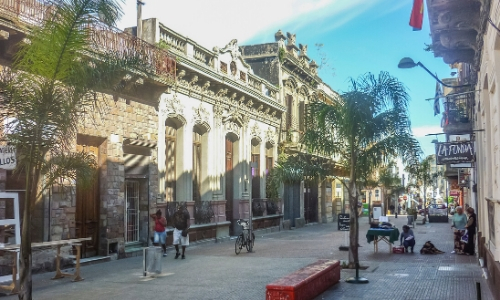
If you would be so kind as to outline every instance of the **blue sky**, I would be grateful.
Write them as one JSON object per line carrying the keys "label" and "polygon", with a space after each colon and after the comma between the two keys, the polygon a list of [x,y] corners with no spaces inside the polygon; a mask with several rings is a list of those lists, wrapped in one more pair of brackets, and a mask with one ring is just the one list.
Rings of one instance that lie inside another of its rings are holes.
{"label": "blue sky", "polygon": [[[314,45],[320,43],[324,45],[321,50],[328,60],[328,67],[324,67],[320,72],[321,78],[337,92],[348,91],[348,79],[369,72],[377,74],[381,71],[387,71],[405,84],[411,97],[410,110],[413,131],[427,155],[432,154],[435,148],[431,141],[435,137],[423,137],[429,133],[437,133],[442,131],[440,127],[440,116],[434,116],[432,101],[423,100],[435,96],[435,80],[421,68],[405,69],[398,69],[397,65],[400,59],[407,56],[421,62],[429,69],[441,78],[448,78],[453,70],[439,58],[434,58],[433,53],[424,51],[424,43],[431,44],[430,31],[427,16],[427,7],[424,11],[424,23],[421,31],[414,31],[408,26],[413,0],[259,0],[247,1],[225,0],[187,0],[181,1],[145,0],[146,4],[143,8],[143,18],[157,18],[168,27],[210,49],[216,46],[222,47],[235,37],[240,45],[274,41],[274,34],[279,28],[284,32],[297,33],[297,43],[308,44],[308,55],[319,63],[321,54]],[[136,0],[125,0],[124,16],[117,27],[122,28],[136,25]],[[441,142],[444,136],[439,136]]]}

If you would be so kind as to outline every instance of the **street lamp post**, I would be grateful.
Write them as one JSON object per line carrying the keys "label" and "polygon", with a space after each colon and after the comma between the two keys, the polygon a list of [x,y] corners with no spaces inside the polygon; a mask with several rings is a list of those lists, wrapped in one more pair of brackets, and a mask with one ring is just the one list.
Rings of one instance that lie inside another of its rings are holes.
{"label": "street lamp post", "polygon": [[411,68],[418,66],[422,67],[427,73],[431,75],[434,79],[445,87],[454,88],[470,87],[473,85],[469,84],[463,85],[459,85],[455,86],[447,84],[443,82],[435,75],[420,62],[415,63],[412,58],[407,57],[403,57],[398,64],[398,68],[404,69]]}
{"label": "street lamp post", "polygon": [[369,194],[369,205],[368,210],[369,224],[371,224],[371,209],[372,211],[371,204],[371,200],[372,192],[370,189]]}

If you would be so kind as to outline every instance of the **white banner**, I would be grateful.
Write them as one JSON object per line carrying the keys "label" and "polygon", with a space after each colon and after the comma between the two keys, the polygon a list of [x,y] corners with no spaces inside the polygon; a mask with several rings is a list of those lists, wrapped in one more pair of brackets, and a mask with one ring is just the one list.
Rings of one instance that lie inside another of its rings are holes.
{"label": "white banner", "polygon": [[15,147],[12,146],[0,145],[0,169],[5,169],[10,170],[15,169],[16,165],[16,151]]}

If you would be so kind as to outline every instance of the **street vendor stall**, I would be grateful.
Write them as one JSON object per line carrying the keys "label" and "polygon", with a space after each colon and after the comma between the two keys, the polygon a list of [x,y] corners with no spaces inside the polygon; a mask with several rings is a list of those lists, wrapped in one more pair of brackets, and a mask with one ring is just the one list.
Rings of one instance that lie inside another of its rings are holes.
{"label": "street vendor stall", "polygon": [[393,227],[394,228],[370,228],[366,234],[367,242],[369,243],[373,241],[374,243],[374,252],[378,252],[378,244],[381,240],[382,241],[386,242],[389,246],[389,252],[393,253],[392,252],[392,244],[399,239],[399,231],[397,228]]}

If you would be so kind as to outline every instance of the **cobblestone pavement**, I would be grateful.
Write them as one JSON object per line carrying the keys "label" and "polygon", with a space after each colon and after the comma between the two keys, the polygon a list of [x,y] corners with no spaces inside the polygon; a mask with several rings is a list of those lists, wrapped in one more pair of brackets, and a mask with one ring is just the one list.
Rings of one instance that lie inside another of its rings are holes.
{"label": "cobblestone pavement", "polygon": [[[170,249],[168,257],[163,258],[163,274],[155,278],[142,278],[142,258],[138,257],[85,266],[81,270],[84,281],[73,283],[70,279],[50,280],[53,273],[34,275],[34,299],[141,299],[160,297],[164,299],[264,299],[267,284],[319,259],[330,259],[347,260],[347,252],[339,251],[338,247],[344,244],[344,232],[337,231],[336,223],[316,224],[299,229],[269,233],[256,232],[255,253],[247,253],[244,249],[238,257],[234,252],[234,240],[218,243],[210,242],[194,244],[186,250],[186,260],[174,259],[174,251]],[[361,218],[360,223],[360,264],[368,266],[368,270],[360,271],[360,275],[369,279],[370,283],[363,285],[352,285],[342,281],[355,274],[353,270],[342,270],[341,282],[315,299],[465,299],[476,299],[476,281],[481,283],[483,299],[493,299],[475,257],[451,255],[452,246],[452,233],[449,224],[437,223],[417,226],[414,230],[417,244],[415,254],[390,254],[388,244],[379,244],[379,253],[373,253],[373,244],[367,244],[364,236],[368,226],[367,218]],[[437,248],[447,253],[439,255],[422,255],[417,252],[426,240],[431,240]],[[400,229],[406,220],[405,216],[396,219],[390,218]],[[8,296],[1,299],[17,299],[17,296]]]}

